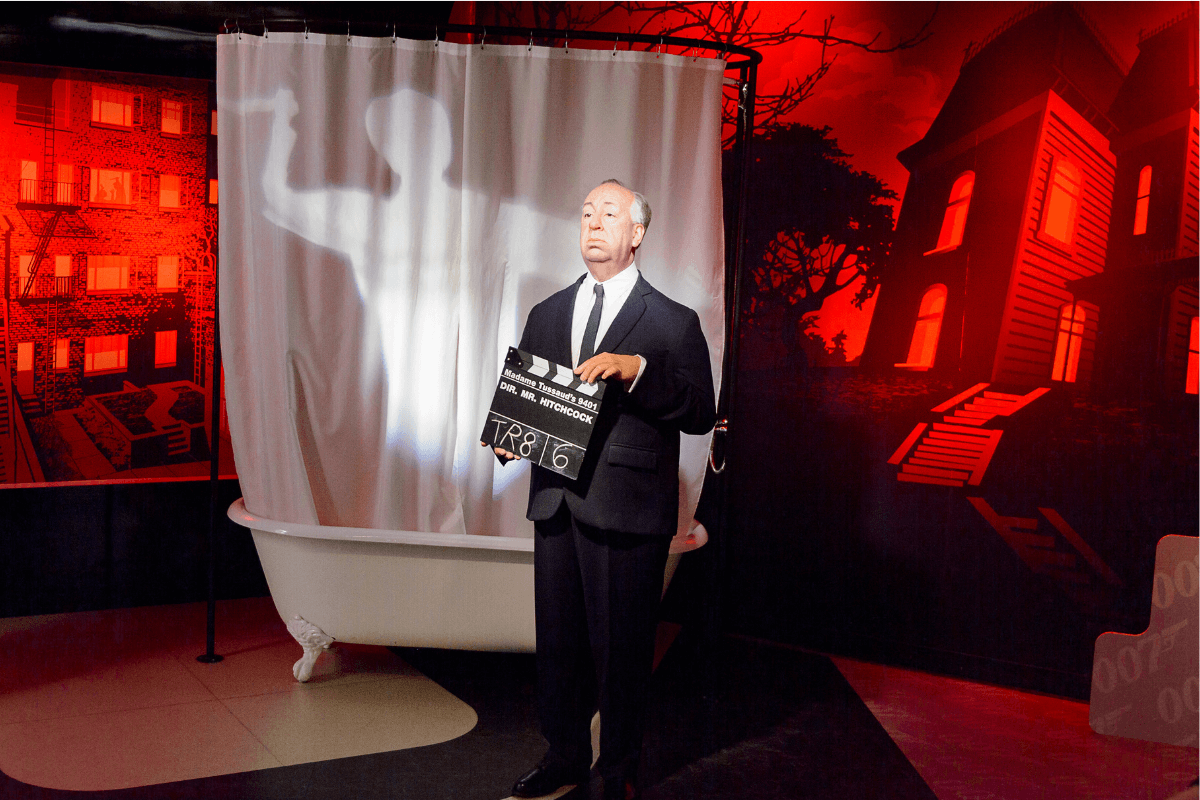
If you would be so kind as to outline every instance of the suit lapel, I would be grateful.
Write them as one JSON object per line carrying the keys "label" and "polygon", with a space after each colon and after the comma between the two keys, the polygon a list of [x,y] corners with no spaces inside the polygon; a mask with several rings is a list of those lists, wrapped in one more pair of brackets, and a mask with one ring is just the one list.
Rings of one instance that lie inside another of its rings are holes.
{"label": "suit lapel", "polygon": [[557,310],[555,324],[555,347],[557,351],[553,359],[557,363],[568,367],[572,366],[571,337],[575,300],[579,287],[587,275],[581,275],[577,281],[563,294],[563,301]]}
{"label": "suit lapel", "polygon": [[645,312],[646,308],[644,297],[653,291],[652,287],[639,275],[637,282],[606,333],[597,347],[596,352],[616,352],[616,349],[629,334]]}

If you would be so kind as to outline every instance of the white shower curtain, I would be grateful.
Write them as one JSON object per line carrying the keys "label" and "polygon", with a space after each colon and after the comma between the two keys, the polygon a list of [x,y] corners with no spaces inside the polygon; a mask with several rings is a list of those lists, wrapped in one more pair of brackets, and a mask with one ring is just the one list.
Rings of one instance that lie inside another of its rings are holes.
{"label": "white shower curtain", "polygon": [[[647,281],[699,313],[717,376],[723,347],[723,248],[720,171],[721,61],[658,54],[273,33],[266,38],[234,33],[218,37],[221,334],[230,428],[246,508],[261,516],[288,521],[405,530],[526,536],[527,461],[503,467],[478,443],[505,350],[517,342],[529,308],[585,272],[578,246],[578,210],[589,189],[611,176],[646,194],[654,216],[636,261]],[[681,519],[690,522],[703,477],[708,437],[683,437]]]}

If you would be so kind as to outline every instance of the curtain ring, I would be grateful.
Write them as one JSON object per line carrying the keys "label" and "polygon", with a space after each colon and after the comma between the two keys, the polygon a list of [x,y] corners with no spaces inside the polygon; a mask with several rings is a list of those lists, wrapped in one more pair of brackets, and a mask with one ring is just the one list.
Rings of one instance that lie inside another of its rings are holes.
{"label": "curtain ring", "polygon": [[351,41],[350,25],[350,21],[348,19],[347,24],[347,43],[349,44]]}
{"label": "curtain ring", "polygon": [[395,44],[397,40],[396,31],[396,24],[397,23],[393,22],[393,32],[392,41],[393,45]]}
{"label": "curtain ring", "polygon": [[613,58],[617,53],[617,49],[619,42],[619,35],[614,37],[614,47],[612,53]]}
{"label": "curtain ring", "polygon": [[481,50],[485,49],[486,43],[486,28],[484,26],[481,41]]}
{"label": "curtain ring", "polygon": [[304,32],[305,40],[308,40],[309,36],[309,32],[307,24],[307,20],[305,18],[304,23]]}
{"label": "curtain ring", "polygon": [[656,50],[656,58],[658,58],[662,51],[663,42],[666,36],[660,35],[660,41],[658,46]]}
{"label": "curtain ring", "polygon": [[264,40],[269,38],[268,36],[268,32],[267,27],[265,21],[265,17],[263,20],[264,35],[263,33],[264,39]]}
{"label": "curtain ring", "polygon": [[439,34],[437,25],[435,23],[435,48],[439,47],[440,41]]}
{"label": "curtain ring", "polygon": [[529,44],[527,50],[531,52],[533,44],[533,32],[531,29]]}

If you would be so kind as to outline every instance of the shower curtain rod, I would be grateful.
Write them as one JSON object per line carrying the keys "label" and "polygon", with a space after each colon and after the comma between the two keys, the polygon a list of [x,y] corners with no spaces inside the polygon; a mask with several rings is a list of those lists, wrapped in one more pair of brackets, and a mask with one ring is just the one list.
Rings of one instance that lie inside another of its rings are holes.
{"label": "shower curtain rod", "polygon": [[[374,26],[382,32],[376,37],[443,39],[445,33],[479,34],[485,47],[487,35],[533,40],[562,40],[567,48],[571,39],[614,43],[614,54],[621,42],[700,49],[721,53],[722,60],[733,54],[740,60],[725,62],[725,71],[737,70],[737,108],[731,177],[736,183],[730,195],[735,201],[732,216],[726,208],[725,300],[725,346],[723,352],[721,389],[717,401],[717,420],[710,445],[709,463],[719,498],[715,540],[716,556],[708,563],[710,596],[705,635],[714,636],[719,623],[719,574],[725,559],[725,536],[728,484],[725,469],[738,359],[741,296],[744,259],[743,243],[750,172],[750,149],[755,111],[757,68],[764,57],[752,48],[715,41],[660,35],[455,24],[356,23],[360,27]],[[208,590],[206,652],[196,659],[205,663],[218,663],[223,657],[215,653],[215,532],[220,513],[218,496],[221,395],[221,356],[219,314],[219,268],[214,287],[214,338],[210,497],[210,525],[208,545]],[[315,26],[339,34],[343,22],[350,37],[351,21],[325,18],[274,18],[268,22],[298,28],[294,32],[309,32]],[[261,28],[263,36],[269,38],[270,28],[266,19],[242,27],[239,19],[226,20],[221,33],[252,33]],[[721,465],[717,467],[718,440],[721,444]]]}
{"label": "shower curtain rod", "polygon": [[329,18],[301,18],[287,17],[268,20],[226,20],[221,29],[222,34],[242,33],[268,36],[277,24],[282,31],[340,34],[343,24],[349,37],[352,27],[372,29],[370,34],[356,34],[383,38],[438,39],[444,41],[446,33],[463,33],[482,36],[485,44],[488,36],[505,37],[522,40],[563,40],[567,47],[571,40],[614,42],[614,48],[622,42],[652,45],[657,47],[672,46],[706,50],[721,54],[722,59],[730,55],[742,56],[745,60],[727,61],[728,68],[737,68],[747,64],[756,65],[762,61],[762,55],[751,48],[718,41],[671,36],[600,31],[551,29],[450,23],[444,24],[412,23],[354,22]]}

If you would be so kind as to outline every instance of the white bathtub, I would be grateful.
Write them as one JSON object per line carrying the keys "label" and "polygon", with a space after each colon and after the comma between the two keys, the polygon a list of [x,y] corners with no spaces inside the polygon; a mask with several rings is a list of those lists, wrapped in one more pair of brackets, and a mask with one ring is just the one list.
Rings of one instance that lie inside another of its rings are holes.
{"label": "white bathtub", "polygon": [[[250,529],[276,609],[305,652],[292,670],[299,681],[307,681],[318,655],[335,641],[380,645],[478,650],[531,651],[535,648],[533,586],[533,540],[525,538],[406,532],[287,523],[254,516],[239,498],[227,511],[231,520]],[[690,532],[673,540],[664,581],[664,592],[682,553],[702,546],[708,538],[703,526],[695,522]]]}

